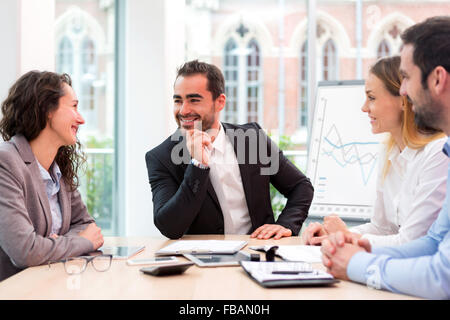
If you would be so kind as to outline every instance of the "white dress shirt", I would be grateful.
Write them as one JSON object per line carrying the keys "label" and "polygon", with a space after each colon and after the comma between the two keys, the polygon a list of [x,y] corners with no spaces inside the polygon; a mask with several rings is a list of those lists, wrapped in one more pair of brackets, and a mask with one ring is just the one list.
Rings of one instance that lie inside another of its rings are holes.
{"label": "white dress shirt", "polygon": [[250,231],[252,226],[244,191],[238,163],[233,147],[231,143],[225,134],[222,124],[220,124],[220,129],[218,134],[212,145],[209,163],[210,171],[210,179],[217,196],[224,218],[224,234],[246,234]]}
{"label": "white dress shirt", "polygon": [[431,142],[421,149],[411,149],[407,147],[401,152],[395,145],[388,158],[391,162],[391,166],[384,180],[380,169],[377,185],[377,194],[373,216],[370,223],[365,224],[350,229],[350,231],[363,234],[363,238],[367,238],[373,246],[387,246],[400,245],[425,235],[430,227],[437,217],[444,201],[446,192],[446,176],[449,158],[441,151],[448,137],[444,137]]}

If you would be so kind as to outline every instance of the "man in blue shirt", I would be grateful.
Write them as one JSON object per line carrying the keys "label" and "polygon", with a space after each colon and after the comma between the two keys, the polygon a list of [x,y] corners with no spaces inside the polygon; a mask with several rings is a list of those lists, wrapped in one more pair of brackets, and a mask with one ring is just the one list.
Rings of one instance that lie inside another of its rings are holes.
{"label": "man in blue shirt", "polygon": [[[331,235],[322,242],[322,259],[329,272],[336,277],[357,282],[366,283],[369,287],[434,299],[450,299],[450,167],[449,165],[446,199],[437,219],[430,228],[427,235],[404,245],[393,247],[371,247],[366,239],[359,240],[353,239],[350,235],[339,232]],[[450,128],[450,17],[434,17],[408,28],[402,35],[404,46],[401,53],[400,71],[403,77],[400,94],[406,96],[412,101],[417,120],[431,127],[442,129],[449,137]],[[450,137],[445,145],[443,152],[450,158]]]}

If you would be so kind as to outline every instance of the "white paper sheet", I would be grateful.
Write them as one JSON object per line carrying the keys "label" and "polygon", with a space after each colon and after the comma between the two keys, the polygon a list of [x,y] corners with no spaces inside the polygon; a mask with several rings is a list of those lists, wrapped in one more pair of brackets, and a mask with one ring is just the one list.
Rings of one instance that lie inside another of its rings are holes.
{"label": "white paper sheet", "polygon": [[276,254],[282,258],[287,261],[302,261],[312,263],[322,263],[322,254],[320,250],[322,248],[319,246],[295,245],[284,245],[286,246],[281,246],[277,249]]}
{"label": "white paper sheet", "polygon": [[190,253],[192,254],[199,253],[211,254],[216,253],[231,254],[236,252],[243,248],[247,243],[246,241],[219,240],[179,240],[157,251],[155,255],[162,255],[179,254]]}

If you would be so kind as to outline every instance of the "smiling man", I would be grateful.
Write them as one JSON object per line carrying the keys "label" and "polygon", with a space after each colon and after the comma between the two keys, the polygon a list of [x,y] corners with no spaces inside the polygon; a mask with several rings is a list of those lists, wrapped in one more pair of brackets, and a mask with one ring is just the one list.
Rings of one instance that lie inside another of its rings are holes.
{"label": "smiling man", "polygon": [[[194,60],[183,65],[178,71],[174,85],[173,106],[174,117],[179,127],[175,133],[158,146],[146,154],[147,169],[153,196],[154,222],[162,234],[170,238],[178,238],[186,234],[248,234],[259,239],[280,238],[298,234],[307,215],[313,196],[313,189],[309,179],[292,164],[272,142],[257,123],[237,125],[220,122],[220,115],[226,104],[224,79],[221,71],[213,65]],[[276,220],[271,206],[270,191],[271,183],[287,198],[286,206]]]}
{"label": "smiling man", "polygon": [[[367,284],[372,287],[434,299],[450,299],[450,170],[450,166],[447,178],[447,195],[438,217],[428,231],[427,235],[403,245],[394,247],[371,247],[366,239],[352,243],[351,239],[339,232],[322,241],[323,263],[334,276]],[[443,130],[449,136],[450,130],[450,17],[434,17],[408,28],[402,35],[404,46],[401,53],[400,71],[404,78],[399,93],[412,101],[417,120],[427,126]],[[443,152],[450,158],[450,138],[444,146]]]}

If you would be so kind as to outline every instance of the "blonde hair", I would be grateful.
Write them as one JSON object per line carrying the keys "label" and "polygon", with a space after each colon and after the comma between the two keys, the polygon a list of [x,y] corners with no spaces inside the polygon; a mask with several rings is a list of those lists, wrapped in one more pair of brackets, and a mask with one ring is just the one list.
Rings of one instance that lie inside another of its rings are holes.
{"label": "blonde hair", "polygon": [[[442,131],[428,127],[418,126],[415,121],[415,117],[411,103],[406,96],[401,96],[404,108],[402,120],[402,140],[405,145],[412,149],[419,149],[425,146],[432,141],[445,136],[445,135]],[[399,71],[400,63],[400,56],[394,56],[380,59],[371,67],[370,72],[372,74],[382,81],[385,87],[392,96],[400,97],[399,89],[401,85],[402,77]],[[386,141],[386,154],[382,173],[383,181],[389,171],[391,164],[389,160],[389,155],[396,143],[390,134],[389,137]]]}

